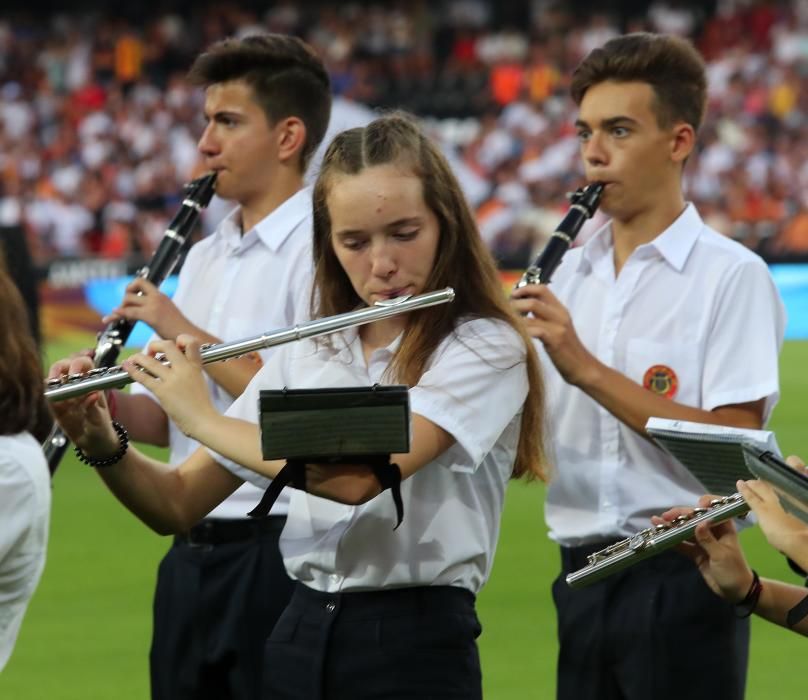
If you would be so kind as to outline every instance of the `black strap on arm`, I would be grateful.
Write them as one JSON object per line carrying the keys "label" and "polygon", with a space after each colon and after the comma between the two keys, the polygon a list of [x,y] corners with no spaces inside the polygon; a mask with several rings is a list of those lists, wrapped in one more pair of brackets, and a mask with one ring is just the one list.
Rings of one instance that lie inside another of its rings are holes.
{"label": "black strap on arm", "polygon": [[[808,577],[808,572],[804,571],[796,562],[789,557],[786,557],[787,562],[790,569],[799,576],[803,578]],[[805,584],[808,585],[808,582]]]}
{"label": "black strap on arm", "polygon": [[792,628],[807,616],[808,616],[808,595],[806,595],[800,602],[788,611],[786,618],[787,627]]}
{"label": "black strap on arm", "polygon": [[[322,458],[306,458],[300,459],[288,460],[284,466],[268,487],[258,505],[248,513],[248,517],[257,518],[267,517],[271,509],[285,486],[289,485],[300,490],[306,491],[306,483],[305,464],[310,463],[328,463]],[[404,515],[403,502],[400,491],[401,477],[401,471],[398,465],[390,462],[389,455],[374,457],[343,458],[340,463],[355,463],[366,464],[370,467],[381,486],[382,491],[390,489],[396,509],[397,521],[394,530],[401,524]]]}

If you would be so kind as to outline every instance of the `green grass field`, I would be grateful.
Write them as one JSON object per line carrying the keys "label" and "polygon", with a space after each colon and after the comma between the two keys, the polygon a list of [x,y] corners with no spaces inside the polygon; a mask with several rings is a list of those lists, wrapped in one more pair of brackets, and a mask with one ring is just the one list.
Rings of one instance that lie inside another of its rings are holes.
{"label": "green grass field", "polygon": [[[150,630],[150,606],[156,565],[169,542],[151,533],[107,494],[98,477],[71,457],[64,462],[55,478],[49,559],[43,578],[26,616],[16,650],[0,679],[0,698],[7,700],[140,700],[148,698],[147,659]],[[487,699],[496,700],[544,699],[554,697],[555,634],[554,615],[549,589],[558,568],[557,548],[548,540],[542,516],[542,486],[513,484],[508,493],[501,538],[492,576],[480,598],[479,611],[484,629],[480,642]],[[755,700],[803,698],[806,690],[794,666],[805,650],[804,639],[755,618],[747,698]],[[771,424],[785,453],[808,455],[808,371],[808,342],[789,342],[782,355],[782,397]],[[767,547],[759,531],[752,528],[742,535],[748,558],[762,575],[798,582],[779,555]],[[49,350],[52,357],[63,356],[82,344],[78,339],[68,339]]]}

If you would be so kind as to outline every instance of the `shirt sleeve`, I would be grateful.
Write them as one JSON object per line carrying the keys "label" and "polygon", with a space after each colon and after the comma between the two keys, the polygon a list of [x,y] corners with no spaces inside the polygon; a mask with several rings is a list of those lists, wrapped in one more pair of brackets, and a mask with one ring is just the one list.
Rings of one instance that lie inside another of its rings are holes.
{"label": "shirt sleeve", "polygon": [[742,403],[765,399],[764,424],[779,398],[778,356],[783,341],[785,326],[785,310],[773,280],[765,264],[759,260],[752,260],[741,264],[732,271],[718,304],[712,324],[704,363],[702,405],[707,410],[726,405]]}
{"label": "shirt sleeve", "polygon": [[456,471],[473,472],[488,454],[511,421],[520,413],[528,392],[525,345],[520,335],[506,323],[483,319],[463,323],[452,336],[440,346],[428,368],[417,385],[410,390],[411,411],[439,426],[455,438],[457,444],[436,460]]}

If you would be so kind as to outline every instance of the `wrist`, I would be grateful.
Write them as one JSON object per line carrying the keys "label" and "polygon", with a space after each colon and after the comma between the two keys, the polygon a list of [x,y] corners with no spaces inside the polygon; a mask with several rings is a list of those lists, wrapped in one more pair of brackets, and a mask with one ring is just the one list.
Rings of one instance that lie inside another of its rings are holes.
{"label": "wrist", "polygon": [[594,356],[589,355],[586,362],[581,364],[569,383],[573,385],[587,393],[596,392],[602,386],[605,375],[605,366],[600,363]]}
{"label": "wrist", "polygon": [[725,589],[725,599],[734,605],[739,605],[744,599],[754,583],[755,574],[751,569],[747,567],[730,588]]}
{"label": "wrist", "polygon": [[202,442],[200,437],[211,433],[215,428],[214,421],[222,416],[214,409],[212,405],[200,408],[192,413],[187,419],[181,422],[174,421],[182,433],[189,438]]}
{"label": "wrist", "polygon": [[763,586],[757,573],[753,570],[748,570],[752,577],[752,579],[744,597],[740,600],[734,603],[736,617],[741,618],[749,617],[755,610],[759,601]]}
{"label": "wrist", "polygon": [[98,468],[109,467],[119,462],[124,456],[128,450],[129,440],[128,433],[123,425],[113,420],[111,426],[115,436],[115,441],[114,446],[101,446],[95,443],[92,448],[82,448],[77,443],[74,447],[75,454],[79,461],[93,467]]}

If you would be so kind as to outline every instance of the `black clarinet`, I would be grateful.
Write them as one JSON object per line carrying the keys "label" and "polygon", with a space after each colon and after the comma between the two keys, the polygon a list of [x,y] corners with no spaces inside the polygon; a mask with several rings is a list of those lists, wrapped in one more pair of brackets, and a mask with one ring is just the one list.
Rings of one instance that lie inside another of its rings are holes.
{"label": "black clarinet", "polygon": [[[186,185],[182,205],[165,232],[151,260],[136,273],[136,277],[143,278],[158,287],[170,275],[187,247],[189,238],[202,210],[208,205],[213,194],[216,177],[216,173],[211,173],[194,180]],[[136,322],[121,318],[108,324],[99,334],[93,356],[94,368],[102,368],[114,366],[123,346],[131,334]],[[42,447],[48,462],[51,474],[55,472],[69,445],[69,439],[57,424],[55,424]]]}
{"label": "black clarinet", "polygon": [[586,220],[592,217],[597,209],[605,186],[597,181],[575,191],[570,197],[571,206],[546,245],[533,264],[524,273],[519,281],[515,286],[515,290],[531,284],[545,284],[549,282],[551,277],[565,253],[571,245]]}

